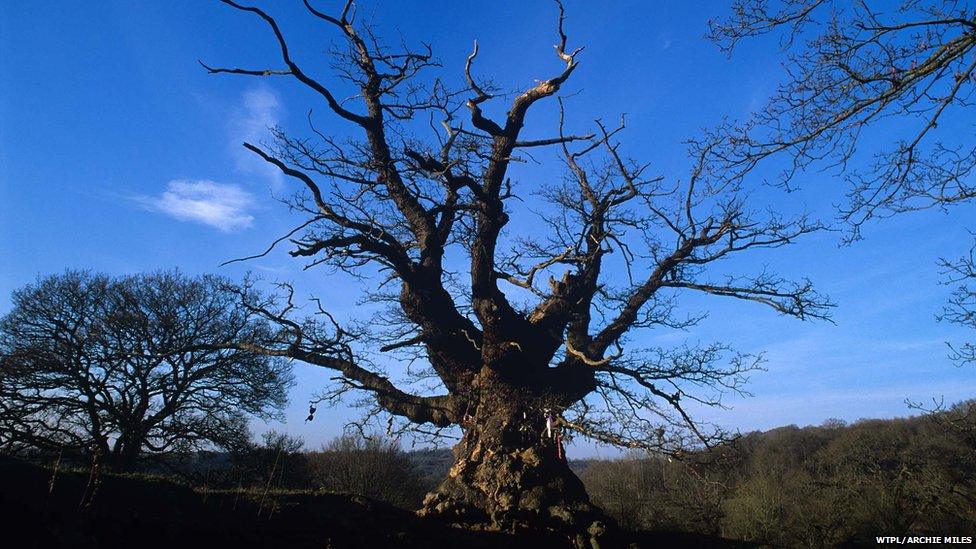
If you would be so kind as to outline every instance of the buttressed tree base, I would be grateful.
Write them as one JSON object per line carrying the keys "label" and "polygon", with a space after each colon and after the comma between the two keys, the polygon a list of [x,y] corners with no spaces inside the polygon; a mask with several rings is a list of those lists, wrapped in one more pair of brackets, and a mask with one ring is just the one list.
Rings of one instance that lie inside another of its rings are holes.
{"label": "buttressed tree base", "polygon": [[[273,144],[244,144],[301,186],[290,205],[305,217],[294,230],[274,243],[291,241],[291,256],[377,281],[365,300],[391,306],[367,325],[352,327],[338,324],[317,300],[318,314],[299,319],[290,286],[283,297],[260,299],[246,288],[240,292],[252,313],[279,326],[272,338],[227,344],[335,370],[337,384],[324,398],[336,400],[349,391],[364,394],[373,405],[367,415],[386,414],[426,432],[461,428],[450,475],[426,500],[420,514],[475,528],[508,530],[543,529],[561,532],[580,546],[595,545],[608,525],[564,460],[562,437],[576,434],[611,444],[667,453],[726,439],[725,432],[694,420],[684,404],[717,405],[720,390],[740,391],[746,373],[760,366],[760,357],[737,353],[721,344],[647,349],[627,343],[626,336],[641,328],[688,329],[702,317],[677,315],[674,299],[688,291],[752,301],[798,318],[824,318],[831,304],[806,281],[791,282],[764,270],[752,276],[732,276],[713,267],[720,259],[748,250],[779,247],[822,227],[816,221],[748,210],[738,185],[716,184],[707,161],[708,146],[691,157],[690,176],[676,181],[648,174],[647,166],[625,156],[618,141],[624,126],[595,122],[591,134],[575,135],[565,132],[563,101],[558,95],[580,65],[582,48],[570,48],[561,4],[554,7],[555,62],[550,76],[506,97],[476,75],[477,45],[457,72],[457,90],[431,74],[439,67],[428,46],[390,50],[370,26],[358,22],[352,1],[331,14],[305,2],[308,13],[345,44],[331,53],[337,76],[327,82],[303,69],[275,18],[262,9],[224,0],[225,4],[264,21],[279,49],[282,66],[250,69],[203,66],[212,73],[291,78],[312,90],[324,101],[333,128],[340,122],[357,133],[355,139],[320,129],[311,113],[309,137],[295,137],[275,127]],[[536,192],[548,201],[536,238],[511,239],[503,232],[514,209],[528,207],[518,198]],[[553,157],[552,182],[534,187],[511,180],[510,165],[528,150]],[[560,108],[560,123],[526,138],[529,110],[547,100]],[[393,380],[371,363],[363,348],[411,363],[404,380]],[[510,100],[505,116],[493,116],[482,107]],[[355,88],[356,101],[339,100],[342,87]],[[416,388],[434,379],[440,392]],[[429,367],[418,375],[418,361]]]}

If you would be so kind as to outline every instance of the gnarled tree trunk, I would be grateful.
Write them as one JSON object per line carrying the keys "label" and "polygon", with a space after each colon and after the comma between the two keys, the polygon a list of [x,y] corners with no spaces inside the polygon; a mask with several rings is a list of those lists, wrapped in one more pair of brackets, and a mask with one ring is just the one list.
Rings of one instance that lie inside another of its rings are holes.
{"label": "gnarled tree trunk", "polygon": [[591,504],[581,481],[571,470],[557,439],[557,426],[546,429],[546,399],[526,396],[525,392],[508,387],[497,387],[494,391],[481,391],[484,397],[472,416],[467,416],[462,425],[465,434],[454,448],[454,463],[444,481],[426,497],[420,515],[475,529],[510,531],[553,531],[565,534],[576,547],[596,547],[611,524],[599,509]]}

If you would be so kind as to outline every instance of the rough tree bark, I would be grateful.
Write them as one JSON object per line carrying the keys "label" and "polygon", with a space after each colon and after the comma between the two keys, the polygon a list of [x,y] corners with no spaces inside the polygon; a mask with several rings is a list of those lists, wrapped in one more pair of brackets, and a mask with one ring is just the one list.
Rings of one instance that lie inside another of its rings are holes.
{"label": "rough tree bark", "polygon": [[[475,527],[516,531],[526,529],[544,529],[572,532],[578,546],[587,546],[606,532],[609,522],[601,511],[591,504],[582,483],[570,469],[554,432],[547,433],[545,413],[554,403],[495,379],[490,374],[478,382],[480,392],[486,396],[471,415],[463,421],[464,436],[453,449],[455,461],[444,481],[426,497],[419,515]],[[486,391],[485,384],[493,385]]]}
{"label": "rough tree bark", "polygon": [[[326,85],[300,68],[276,19],[261,9],[223,0],[225,4],[258,17],[271,29],[285,67],[279,69],[205,68],[211,73],[292,77],[321,96],[331,113],[360,132],[361,139],[346,140],[319,129],[310,113],[311,138],[296,138],[275,127],[273,145],[244,145],[300,185],[304,192],[289,203],[308,219],[255,258],[268,254],[286,239],[296,247],[289,254],[347,273],[388,275],[366,299],[391,306],[361,330],[343,327],[315,299],[316,314],[297,319],[293,289],[283,283],[284,294],[264,298],[245,284],[239,295],[252,314],[278,325],[278,331],[261,340],[227,342],[228,346],[304,361],[336,372],[336,385],[319,399],[334,404],[350,391],[366,395],[374,404],[367,417],[382,413],[425,431],[460,428],[462,435],[449,476],[426,500],[421,514],[480,529],[559,531],[579,546],[597,545],[607,522],[561,456],[557,435],[573,433],[607,443],[665,453],[726,439],[722,430],[694,421],[683,402],[718,406],[720,397],[698,394],[699,388],[736,392],[761,359],[716,344],[672,349],[624,347],[627,334],[642,327],[689,329],[701,316],[678,317],[674,303],[677,293],[699,292],[756,302],[797,318],[824,318],[831,304],[805,281],[795,284],[763,270],[758,276],[716,276],[709,266],[733,253],[785,245],[822,226],[802,216],[792,219],[747,210],[736,186],[712,185],[705,154],[694,155],[690,177],[676,185],[645,173],[647,167],[625,157],[617,140],[624,123],[612,129],[597,121],[593,133],[575,136],[564,132],[562,98],[558,136],[525,139],[526,115],[535,104],[558,93],[577,68],[581,48],[568,50],[562,5],[558,4],[556,53],[562,70],[514,95],[504,117],[492,118],[481,109],[498,93],[473,75],[478,46],[468,56],[460,89],[451,91],[441,78],[422,80],[418,75],[437,65],[428,49],[389,51],[368,26],[356,24],[352,1],[333,17],[304,1],[307,12],[341,35],[349,49],[335,53],[339,78]],[[543,191],[549,209],[539,221],[541,238],[512,240],[503,234],[517,190],[509,167],[527,148],[540,155],[549,151],[565,176]],[[363,344],[409,365],[395,378],[379,371],[358,350]],[[361,100],[360,112],[336,90],[344,85]],[[534,296],[534,303],[514,302],[513,292]],[[430,366],[418,375],[417,362]],[[468,272],[454,272],[465,261]]]}

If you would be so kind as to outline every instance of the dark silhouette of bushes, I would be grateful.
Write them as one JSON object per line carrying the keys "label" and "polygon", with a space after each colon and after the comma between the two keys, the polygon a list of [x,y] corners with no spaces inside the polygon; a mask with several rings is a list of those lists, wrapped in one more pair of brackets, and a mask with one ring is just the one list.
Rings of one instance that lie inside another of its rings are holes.
{"label": "dark silhouette of bushes", "polygon": [[225,454],[198,454],[169,468],[183,480],[198,488],[212,490],[245,490],[259,493],[283,491],[356,495],[385,502],[407,509],[417,508],[425,495],[440,479],[444,471],[428,476],[395,441],[376,434],[367,439],[358,436],[346,435],[335,438],[318,451],[305,451],[303,439],[275,431],[262,434],[261,441],[242,445]]}
{"label": "dark silhouette of bushes", "polygon": [[311,487],[333,493],[356,494],[383,501],[409,509],[417,508],[432,485],[424,482],[420,472],[397,442],[374,435],[367,439],[358,436],[344,435],[333,440],[320,451],[307,454],[310,472]]}
{"label": "dark silhouette of bushes", "polygon": [[262,435],[262,443],[251,443],[230,453],[229,460],[231,466],[224,476],[226,480],[222,484],[229,487],[240,486],[268,490],[307,490],[311,482],[308,454],[304,451],[304,439],[292,436],[272,430]]}

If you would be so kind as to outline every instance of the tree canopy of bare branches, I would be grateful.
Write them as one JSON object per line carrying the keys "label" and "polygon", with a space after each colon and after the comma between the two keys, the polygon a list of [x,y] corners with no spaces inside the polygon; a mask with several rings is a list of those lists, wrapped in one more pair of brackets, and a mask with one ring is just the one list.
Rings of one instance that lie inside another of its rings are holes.
{"label": "tree canopy of bare branches", "polygon": [[736,0],[730,17],[712,24],[711,37],[730,52],[742,39],[779,31],[787,54],[786,77],[766,106],[745,122],[724,126],[702,143],[712,146],[711,155],[728,179],[739,179],[760,162],[775,154],[792,159],[780,181],[788,185],[799,172],[816,165],[847,168],[865,131],[889,118],[898,118],[898,128],[884,138],[890,146],[875,152],[874,162],[865,168],[846,170],[850,201],[841,213],[852,229],[850,238],[859,238],[862,225],[871,219],[933,207],[948,207],[976,197],[972,178],[976,155],[970,132],[940,131],[962,109],[969,108],[976,80],[976,8],[963,1],[910,1],[880,5],[863,1],[795,0],[776,1]]}
{"label": "tree canopy of bare branches", "polygon": [[[950,298],[939,318],[945,321],[976,330],[976,287],[971,286],[976,280],[976,243],[967,254],[955,260],[943,259],[939,261],[945,276],[944,283],[951,285],[958,284],[954,289]],[[976,343],[967,342],[960,345],[950,345],[951,353],[949,357],[959,365],[976,364]]]}
{"label": "tree canopy of bare branches", "polygon": [[209,276],[191,278],[174,271],[115,278],[84,272],[70,271],[38,280],[14,292],[12,310],[0,320],[0,430],[4,445],[91,453],[120,469],[131,468],[142,454],[155,454],[215,444],[224,446],[248,440],[248,417],[271,418],[284,405],[291,376],[289,365],[280,360],[245,351],[229,349],[185,349],[235,339],[252,340],[268,330],[268,325],[249,317],[241,308],[237,293],[229,292],[224,280]]}
{"label": "tree canopy of bare branches", "polygon": [[[848,182],[848,201],[840,213],[849,228],[846,241],[859,240],[863,226],[870,220],[930,208],[948,209],[970,206],[976,196],[976,154],[971,121],[961,128],[958,119],[969,114],[976,85],[976,6],[963,0],[914,0],[894,3],[836,2],[829,0],[736,0],[729,16],[712,24],[710,36],[729,52],[743,39],[778,32],[786,55],[786,76],[767,105],[745,122],[725,124],[695,144],[699,150],[708,150],[711,168],[728,182],[738,181],[768,157],[785,157],[789,162],[779,181],[788,186],[797,175],[810,168],[837,168]],[[948,284],[958,284],[940,319],[966,327],[973,327],[972,251],[966,257],[939,260]],[[865,148],[865,135],[879,130],[885,128],[871,163],[864,163],[858,156]],[[958,363],[973,363],[973,343],[951,344],[950,357]]]}

